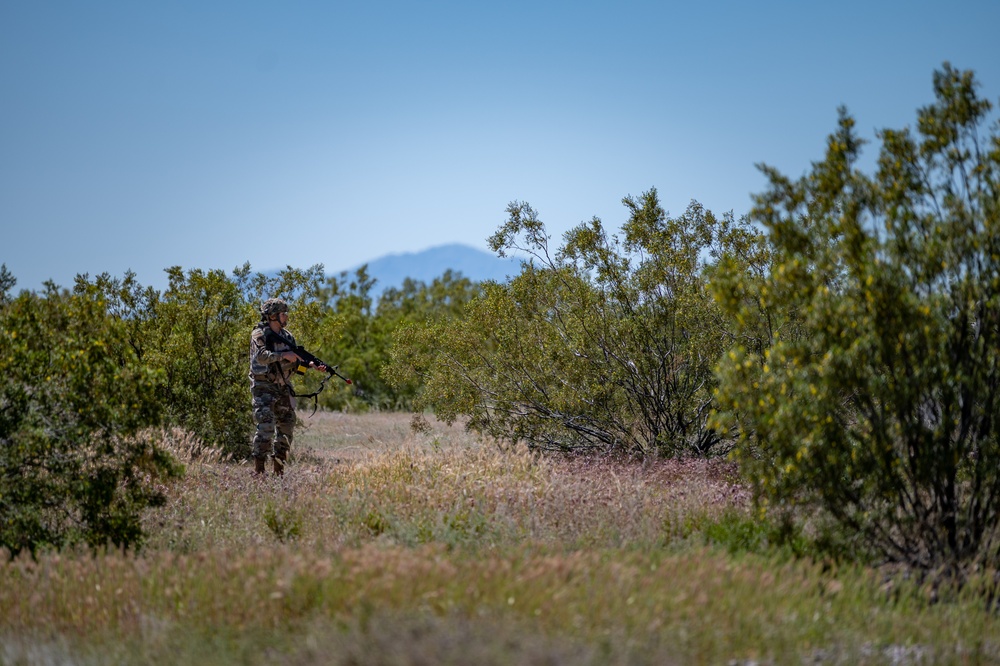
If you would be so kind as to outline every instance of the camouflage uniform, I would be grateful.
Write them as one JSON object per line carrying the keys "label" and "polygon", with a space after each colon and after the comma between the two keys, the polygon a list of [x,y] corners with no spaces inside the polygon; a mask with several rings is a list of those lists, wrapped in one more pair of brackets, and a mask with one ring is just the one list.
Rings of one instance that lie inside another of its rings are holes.
{"label": "camouflage uniform", "polygon": [[290,378],[297,364],[283,360],[281,353],[292,350],[296,343],[294,337],[283,329],[277,335],[270,331],[267,318],[280,312],[287,312],[287,305],[281,299],[270,299],[262,307],[262,322],[253,329],[250,341],[250,376],[253,412],[256,429],[252,444],[252,455],[255,459],[256,473],[263,473],[267,456],[273,453],[275,474],[281,474],[293,440],[293,429],[296,419],[294,398],[291,393]]}

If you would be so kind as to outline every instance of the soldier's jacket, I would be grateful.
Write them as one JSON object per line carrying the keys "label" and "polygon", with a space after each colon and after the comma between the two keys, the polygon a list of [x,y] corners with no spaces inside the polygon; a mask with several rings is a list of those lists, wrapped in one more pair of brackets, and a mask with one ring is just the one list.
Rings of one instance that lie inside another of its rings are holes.
{"label": "soldier's jacket", "polygon": [[[282,385],[289,385],[289,379],[297,364],[293,362],[284,361],[281,357],[281,353],[285,351],[291,351],[296,344],[294,337],[288,332],[283,330],[277,335],[266,335],[270,330],[266,323],[253,328],[250,342],[250,366],[249,377],[252,384],[264,382]],[[267,343],[268,336],[272,341],[270,349]]]}

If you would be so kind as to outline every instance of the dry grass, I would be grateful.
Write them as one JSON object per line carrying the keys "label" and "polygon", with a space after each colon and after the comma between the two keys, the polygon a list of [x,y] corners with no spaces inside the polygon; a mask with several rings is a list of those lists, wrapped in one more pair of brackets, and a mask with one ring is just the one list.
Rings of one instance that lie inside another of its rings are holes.
{"label": "dry grass", "polygon": [[544,458],[479,442],[459,428],[431,422],[424,432],[412,432],[408,416],[319,414],[304,421],[285,478],[252,479],[246,467],[195,455],[184,478],[169,488],[169,507],[147,516],[148,543],[140,554],[56,554],[6,563],[0,574],[0,664],[45,663],[539,664],[804,663],[988,663],[1000,659],[1000,624],[973,598],[928,605],[918,587],[897,586],[888,598],[876,573],[766,555],[734,555],[706,543],[705,528],[725,517],[747,516],[748,497],[726,462],[655,461],[644,464]]}

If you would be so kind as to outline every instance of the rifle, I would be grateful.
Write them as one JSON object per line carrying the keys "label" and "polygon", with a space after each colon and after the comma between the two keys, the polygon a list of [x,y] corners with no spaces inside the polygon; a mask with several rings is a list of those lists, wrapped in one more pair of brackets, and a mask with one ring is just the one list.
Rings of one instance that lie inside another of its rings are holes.
{"label": "rifle", "polygon": [[305,375],[311,364],[318,366],[325,366],[327,375],[322,380],[317,390],[311,393],[305,394],[298,393],[289,385],[292,395],[296,397],[313,398],[314,402],[313,414],[315,414],[318,403],[318,396],[323,390],[327,381],[335,375],[347,384],[353,384],[352,380],[342,375],[338,371],[339,366],[334,366],[323,361],[300,345],[290,345],[288,340],[282,338],[268,328],[265,333],[265,341],[273,350],[273,344],[276,340],[289,347],[289,351],[294,352],[300,359],[294,371],[297,375]]}
{"label": "rifle", "polygon": [[327,376],[323,381],[320,390],[322,390],[322,386],[331,376],[337,376],[348,384],[353,384],[352,380],[342,375],[338,372],[339,365],[335,366],[331,365],[320,359],[299,345],[295,345],[291,350],[302,360],[295,369],[296,374],[304,375],[310,364],[326,367]]}

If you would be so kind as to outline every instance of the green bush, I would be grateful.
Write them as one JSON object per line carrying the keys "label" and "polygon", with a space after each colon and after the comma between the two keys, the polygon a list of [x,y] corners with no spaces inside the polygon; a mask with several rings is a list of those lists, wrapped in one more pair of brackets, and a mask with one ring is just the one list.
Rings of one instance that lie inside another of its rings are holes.
{"label": "green bush", "polygon": [[154,427],[160,424],[162,411],[157,394],[159,374],[138,364],[123,321],[107,315],[106,303],[93,293],[69,295],[50,284],[43,295],[24,292],[17,298],[0,300],[0,327],[5,341],[0,350],[0,458],[0,545],[12,554],[80,543],[95,546],[133,547],[142,544],[141,515],[146,507],[159,505],[164,499],[154,482],[181,472],[169,454],[157,446]]}
{"label": "green bush", "polygon": [[[854,133],[854,119],[841,109],[839,129],[829,137],[826,157],[795,182],[764,166],[771,188],[757,198],[752,217],[767,228],[773,262],[767,275],[722,274],[716,284],[718,299],[742,326],[738,338],[763,343],[736,345],[722,363],[718,401],[726,424],[740,429],[740,461],[762,504],[775,513],[800,508],[834,522],[855,555],[896,562],[920,570],[958,574],[975,566],[1000,567],[1000,259],[1000,135],[984,131],[991,104],[977,97],[974,76],[946,66],[934,76],[935,103],[918,111],[916,137],[908,130],[883,130],[876,174],[868,177],[857,168],[862,142]],[[746,312],[764,313],[777,325],[761,336],[760,316],[750,321]],[[756,307],[747,308],[749,294],[757,299]]]}
{"label": "green bush", "polygon": [[464,415],[473,429],[504,440],[523,440],[536,449],[625,453],[710,454],[722,449],[723,435],[706,423],[713,402],[714,364],[730,340],[708,286],[709,259],[730,252],[736,229],[746,229],[745,222],[717,218],[695,202],[678,218],[669,218],[660,206],[655,190],[624,200],[630,214],[621,238],[608,234],[598,219],[567,232],[563,248],[551,250],[544,226],[529,205],[515,202],[508,207],[509,219],[490,240],[497,253],[519,252],[530,259],[508,284],[486,283],[481,295],[467,305],[462,318],[403,326],[396,334],[388,375],[397,383],[420,384],[415,407],[431,409],[448,422]]}
{"label": "green bush", "polygon": [[[479,285],[449,269],[429,283],[407,278],[400,287],[391,287],[383,291],[376,305],[371,294],[377,281],[368,275],[366,266],[361,266],[353,276],[346,273],[327,278],[317,300],[321,305],[322,319],[309,332],[310,344],[318,356],[338,366],[340,373],[354,381],[350,388],[338,381],[331,381],[319,398],[319,404],[328,409],[357,411],[410,409],[419,387],[418,382],[403,382],[395,384],[386,377],[385,370],[390,360],[390,350],[393,335],[402,326],[459,318],[463,315],[464,307],[479,291]],[[318,383],[318,378],[307,378],[306,386],[312,390]]]}

